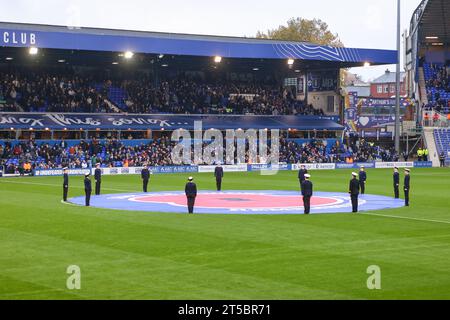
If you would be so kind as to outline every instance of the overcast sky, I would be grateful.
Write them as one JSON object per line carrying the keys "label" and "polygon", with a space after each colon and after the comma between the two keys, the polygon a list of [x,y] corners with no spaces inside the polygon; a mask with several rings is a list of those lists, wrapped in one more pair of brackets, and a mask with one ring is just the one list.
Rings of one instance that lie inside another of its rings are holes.
{"label": "overcast sky", "polygon": [[[284,24],[290,17],[318,18],[328,23],[330,30],[338,34],[346,47],[396,49],[396,0],[289,0],[229,0],[221,1],[199,0],[88,0],[1,0],[0,21],[93,27],[136,30],[187,33],[238,36],[254,36],[258,30],[266,30]],[[419,4],[421,0],[402,0],[402,30],[408,28],[412,13]],[[352,70],[367,80],[377,76],[385,70],[386,66],[381,67],[357,68]],[[393,72],[396,66],[388,66]]]}

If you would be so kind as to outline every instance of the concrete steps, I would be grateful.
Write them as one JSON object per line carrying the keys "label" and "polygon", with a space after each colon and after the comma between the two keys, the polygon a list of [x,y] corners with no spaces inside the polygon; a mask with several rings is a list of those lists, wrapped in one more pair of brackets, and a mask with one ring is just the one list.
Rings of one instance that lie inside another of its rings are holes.
{"label": "concrete steps", "polygon": [[425,77],[423,67],[419,67],[419,83],[420,101],[421,103],[428,104],[428,99],[427,95]]}
{"label": "concrete steps", "polygon": [[433,167],[439,167],[440,164],[438,151],[437,149],[435,140],[434,135],[434,128],[424,128],[424,134],[423,132],[425,145],[429,152],[429,161],[432,161]]}

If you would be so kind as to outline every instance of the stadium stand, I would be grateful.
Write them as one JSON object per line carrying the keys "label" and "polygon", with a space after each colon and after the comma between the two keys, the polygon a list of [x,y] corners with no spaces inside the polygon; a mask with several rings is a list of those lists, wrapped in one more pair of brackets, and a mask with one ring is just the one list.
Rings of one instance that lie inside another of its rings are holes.
{"label": "stadium stand", "polygon": [[425,63],[424,62],[423,66],[427,92],[428,103],[425,107],[426,110],[435,110],[441,113],[448,114],[450,105],[450,73],[448,72],[449,64]]}
{"label": "stadium stand", "polygon": [[[64,148],[62,141],[44,142],[39,144],[32,140],[7,142],[0,144],[0,161],[5,167],[7,173],[13,173],[22,169],[25,164],[31,164],[33,169],[42,169],[61,168],[65,166],[72,168],[83,168],[94,167],[97,162],[101,163],[104,167],[124,167],[141,166],[145,164],[156,166],[173,165],[171,158],[171,152],[175,144],[167,135],[157,139],[145,141],[138,140],[122,141],[113,138],[101,140],[93,139],[89,141],[85,140],[64,142]],[[280,163],[326,163],[347,162],[350,158],[352,162],[379,161],[397,161],[398,157],[393,149],[385,149],[357,137],[351,139],[351,143],[341,143],[335,139],[298,139],[298,140],[282,138],[280,142]],[[248,162],[248,154],[245,161]]]}
{"label": "stadium stand", "polygon": [[443,152],[446,157],[446,162],[450,162],[450,129],[434,129],[434,136],[436,144],[438,155],[439,155]]}
{"label": "stadium stand", "polygon": [[81,77],[68,70],[58,70],[57,72],[24,70],[8,73],[2,72],[0,75],[1,91],[7,105],[11,106],[16,106],[13,111],[19,111],[20,108],[28,112],[94,112],[98,113],[113,112],[105,102],[101,94],[99,94],[91,84],[93,80]]}
{"label": "stadium stand", "polygon": [[1,86],[0,93],[5,101],[4,111],[20,111],[20,109],[31,112],[77,112],[98,113],[117,112],[104,100],[107,99],[124,112],[135,113],[206,114],[244,114],[267,115],[324,115],[323,110],[316,110],[311,104],[307,105],[303,101],[295,99],[291,91],[275,86],[266,86],[258,84],[236,84],[232,82],[226,82],[214,84],[198,81],[184,77],[161,81],[158,85],[154,85],[155,81],[147,78],[129,79],[114,79],[114,85],[112,80],[108,79],[98,83],[94,76],[83,76],[70,69],[48,71],[44,70],[38,72],[24,69],[7,73],[1,73],[0,78]]}

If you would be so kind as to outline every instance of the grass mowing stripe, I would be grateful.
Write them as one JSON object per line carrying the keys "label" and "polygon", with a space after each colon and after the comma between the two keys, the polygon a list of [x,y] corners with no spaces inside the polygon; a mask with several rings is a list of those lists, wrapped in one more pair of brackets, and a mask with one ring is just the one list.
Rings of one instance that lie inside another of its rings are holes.
{"label": "grass mowing stripe", "polygon": [[[120,211],[60,204],[62,193],[62,177],[35,177],[0,180],[0,269],[5,273],[0,279],[0,299],[79,299],[355,299],[450,299],[450,248],[448,199],[443,192],[450,189],[449,169],[412,169],[411,207],[377,212],[367,216],[361,214],[256,216],[242,215],[171,215],[156,212]],[[222,187],[226,190],[299,190],[297,172],[280,172],[274,176],[264,176],[257,173],[225,173]],[[352,170],[321,171],[311,170],[315,191],[346,192]],[[393,197],[391,169],[367,169],[368,176],[367,193]],[[105,193],[134,193],[142,187],[139,176],[103,176],[102,185]],[[150,191],[183,190],[188,174],[153,175]],[[65,288],[67,264],[81,264],[82,274],[82,289],[75,296],[50,288]],[[368,290],[366,268],[374,263],[382,269],[382,290]],[[214,174],[192,173],[200,190],[213,190],[215,186]],[[83,195],[82,176],[71,178],[71,196]]]}
{"label": "grass mowing stripe", "polygon": [[[23,182],[6,180],[1,182],[18,184],[33,185],[37,185],[55,187],[62,187],[62,183],[61,185],[55,184],[35,183],[33,182]],[[103,187],[100,189],[104,190],[108,190],[121,192],[134,193],[141,192],[139,191],[127,190],[111,188]],[[75,185],[75,186],[70,185],[69,188],[73,188],[84,189],[84,186],[79,186]]]}
{"label": "grass mowing stripe", "polygon": [[363,212],[360,214],[366,215],[383,217],[401,219],[413,220],[417,221],[428,222],[437,223],[450,224],[450,221],[435,220],[431,219],[419,218],[408,217],[400,216],[388,215],[372,213],[363,213]]}

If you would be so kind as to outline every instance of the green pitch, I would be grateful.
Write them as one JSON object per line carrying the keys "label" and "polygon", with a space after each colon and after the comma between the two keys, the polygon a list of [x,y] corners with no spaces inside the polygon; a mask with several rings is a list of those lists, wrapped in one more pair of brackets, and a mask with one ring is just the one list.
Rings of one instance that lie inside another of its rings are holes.
{"label": "green pitch", "polygon": [[[289,215],[260,216],[256,215],[194,215],[107,210],[62,204],[62,177],[0,178],[0,299],[450,299],[450,169],[412,169],[411,207],[373,212],[377,215],[355,214]],[[298,190],[297,172],[282,172],[274,176],[263,176],[256,173],[225,173],[223,189],[275,189]],[[315,190],[346,192],[351,171],[312,171]],[[102,193],[120,193],[140,191],[141,184],[138,176],[104,176]],[[367,193],[393,196],[391,170],[368,170]],[[150,191],[183,189],[186,175],[152,175]],[[68,265],[78,265],[81,270],[81,290],[69,290],[66,286]],[[370,264],[381,267],[381,290],[368,290],[366,283],[369,275],[365,272]],[[215,181],[211,174],[195,174],[198,189],[214,189]],[[69,197],[83,195],[82,177],[70,177]]]}

